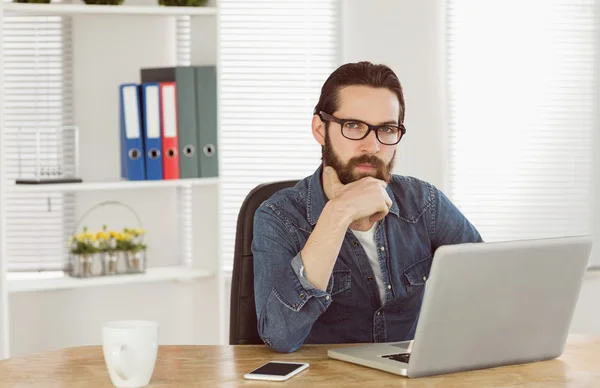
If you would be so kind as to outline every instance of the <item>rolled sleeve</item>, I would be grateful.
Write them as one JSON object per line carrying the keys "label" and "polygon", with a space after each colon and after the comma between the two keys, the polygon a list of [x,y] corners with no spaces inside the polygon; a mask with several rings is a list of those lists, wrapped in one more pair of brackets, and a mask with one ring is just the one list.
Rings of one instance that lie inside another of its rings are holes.
{"label": "rolled sleeve", "polygon": [[[291,260],[291,266],[293,273],[290,275],[294,284],[295,295],[288,295],[289,299],[294,301],[294,304],[301,308],[308,299],[314,297],[321,302],[324,311],[331,303],[331,294],[334,284],[333,275],[330,276],[326,290],[324,291],[314,287],[304,275],[304,265],[301,258],[301,253],[299,253]],[[291,290],[288,286],[285,290]]]}
{"label": "rolled sleeve", "polygon": [[294,227],[283,220],[280,215],[267,205],[263,204],[255,213],[252,249],[254,261],[254,277],[255,301],[259,333],[264,342],[272,348],[281,352],[293,352],[303,344],[314,323],[332,302],[333,276],[329,280],[326,291],[315,288],[302,274],[302,263],[299,245]]}

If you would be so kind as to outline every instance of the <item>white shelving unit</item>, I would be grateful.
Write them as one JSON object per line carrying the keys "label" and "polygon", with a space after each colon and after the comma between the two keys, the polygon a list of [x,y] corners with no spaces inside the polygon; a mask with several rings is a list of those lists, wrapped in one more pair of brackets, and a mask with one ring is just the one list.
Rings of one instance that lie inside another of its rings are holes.
{"label": "white shelving unit", "polygon": [[114,276],[110,276],[87,278],[74,278],[59,272],[51,272],[39,274],[19,273],[15,274],[9,273],[7,277],[8,285],[8,289],[10,293],[41,291],[59,290],[129,284],[136,284],[160,282],[173,281],[179,281],[181,282],[212,278],[215,273],[204,270],[197,270],[175,266],[173,267],[163,267],[149,268],[145,274],[133,274]]}
{"label": "white shelving unit", "polygon": [[76,4],[42,4],[8,3],[3,6],[4,12],[16,15],[60,15],[64,16],[77,15],[133,15],[137,16],[141,15],[174,16],[217,16],[217,9],[213,7],[174,7],[147,5],[128,5],[114,6],[98,5]]}
{"label": "white shelving unit", "polygon": [[197,179],[173,180],[139,181],[123,181],[101,182],[68,183],[52,185],[19,185],[12,183],[7,183],[7,191],[12,192],[32,192],[36,191],[49,192],[70,192],[93,191],[124,190],[134,190],[182,187],[206,186],[218,184],[218,178],[199,178]]}
{"label": "white shelving unit", "polygon": [[[215,318],[209,329],[201,325],[194,332],[194,342],[202,342],[206,338],[225,338],[222,319],[223,277],[220,260],[220,240],[218,236],[220,213],[219,194],[220,186],[218,178],[207,178],[155,181],[122,181],[117,178],[107,180],[105,176],[89,176],[90,167],[80,172],[84,182],[49,185],[17,185],[6,180],[2,158],[0,158],[0,359],[11,356],[11,314],[13,306],[9,302],[13,295],[21,295],[31,292],[95,289],[114,286],[172,282],[193,284],[192,295],[185,296],[194,299],[193,318],[203,322],[208,315]],[[150,263],[146,274],[121,275],[82,279],[72,278],[62,273],[7,273],[7,247],[5,196],[9,193],[25,193],[30,192],[54,192],[69,193],[77,198],[78,214],[83,213],[89,205],[112,196],[131,196],[142,192],[145,198],[156,198],[157,204],[148,208],[154,211],[164,205],[164,198],[173,198],[177,201],[175,214],[168,213],[163,216],[178,227],[177,241],[179,253],[184,256],[177,265],[153,267]],[[170,65],[150,60],[155,41],[140,35],[136,23],[143,23],[147,20],[163,22],[172,27],[177,16],[190,16],[193,24],[203,32],[203,22],[216,26],[218,22],[218,0],[213,0],[205,7],[169,7],[149,4],[154,0],[126,0],[125,4],[118,6],[55,3],[43,4],[0,3],[0,22],[7,15],[53,15],[70,16],[78,33],[73,50],[80,50],[73,71],[78,81],[77,99],[74,103],[75,122],[81,129],[79,141],[84,150],[96,151],[97,134],[86,134],[86,124],[93,127],[93,119],[87,119],[97,108],[82,107],[80,99],[96,99],[90,90],[99,90],[93,70],[89,76],[90,84],[86,84],[86,70],[81,68],[101,59],[106,61],[107,51],[112,59],[121,60],[123,46],[110,34],[119,35],[109,30],[104,42],[114,41],[121,53],[110,54],[110,43],[84,45],[88,27],[92,38],[106,20],[112,26],[126,26],[134,37],[127,38],[143,40],[138,44],[147,46],[147,52],[132,44],[139,52],[150,53],[145,57],[141,55],[120,66],[124,72],[145,67]],[[109,103],[116,107],[118,83],[113,80],[111,84],[103,85],[115,99]],[[2,121],[4,102],[0,94],[0,154],[2,154],[4,129]],[[85,163],[86,157],[94,157],[93,152],[80,152],[79,161]],[[218,35],[215,29],[214,40],[209,44],[216,52]],[[218,51],[211,62],[201,63],[192,61],[191,65],[211,63],[217,65]],[[3,81],[4,70],[0,61],[0,85]],[[197,35],[205,39],[207,34],[191,34],[193,39]],[[0,35],[0,59],[2,55],[2,40]],[[140,5],[130,3],[136,1],[146,2]],[[118,115],[118,110],[109,114]]]}

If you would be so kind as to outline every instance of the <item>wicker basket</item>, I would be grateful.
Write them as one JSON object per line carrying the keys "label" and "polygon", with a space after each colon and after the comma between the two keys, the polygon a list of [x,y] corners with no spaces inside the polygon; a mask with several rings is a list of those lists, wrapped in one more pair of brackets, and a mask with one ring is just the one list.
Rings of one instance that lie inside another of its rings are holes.
{"label": "wicker basket", "polygon": [[[69,253],[66,271],[69,276],[81,278],[82,277],[110,276],[117,275],[146,273],[147,261],[146,249],[137,252],[127,251],[101,252],[86,254],[77,254]],[[135,218],[137,222],[138,228],[142,228],[141,220],[138,214],[130,206],[118,201],[105,201],[97,204],[85,212],[76,223],[73,235],[77,233],[80,225],[91,212],[105,206],[114,205],[123,207],[129,211]]]}

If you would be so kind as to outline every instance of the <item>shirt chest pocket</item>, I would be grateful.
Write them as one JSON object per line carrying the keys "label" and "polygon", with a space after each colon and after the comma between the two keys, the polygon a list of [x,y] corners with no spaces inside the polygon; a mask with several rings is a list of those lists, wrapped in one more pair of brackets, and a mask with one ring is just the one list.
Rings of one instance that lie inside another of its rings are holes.
{"label": "shirt chest pocket", "polygon": [[341,297],[345,296],[349,296],[351,293],[351,270],[347,269],[342,269],[338,270],[334,269],[332,272],[333,278],[333,285],[332,289],[331,294],[335,301],[335,296]]}
{"label": "shirt chest pocket", "polygon": [[324,323],[329,324],[340,322],[348,319],[351,317],[352,309],[350,298],[351,298],[351,270],[347,269],[342,269],[338,270],[334,269],[332,273],[333,279],[333,285],[331,293],[332,302],[328,307],[326,311],[322,313],[318,320]]}
{"label": "shirt chest pocket", "polygon": [[421,292],[425,284],[428,277],[431,266],[432,261],[432,257],[430,254],[428,257],[421,259],[416,262],[412,264],[404,270],[404,279],[405,283],[406,291],[408,295],[412,294],[416,292]]}

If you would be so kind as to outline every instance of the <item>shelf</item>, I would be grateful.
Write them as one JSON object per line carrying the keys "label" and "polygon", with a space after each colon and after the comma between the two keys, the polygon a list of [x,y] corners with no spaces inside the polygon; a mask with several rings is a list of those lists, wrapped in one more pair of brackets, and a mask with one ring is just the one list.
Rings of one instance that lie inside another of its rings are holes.
{"label": "shelf", "polygon": [[186,15],[195,16],[211,16],[217,14],[217,9],[213,7],[185,7],[150,5],[98,5],[76,4],[62,4],[58,3],[54,4],[18,3],[3,3],[2,7],[5,13],[31,14],[44,15],[74,15],[97,14],[126,15],[149,15],[182,16]]}
{"label": "shelf", "polygon": [[139,284],[172,281],[187,281],[210,278],[215,274],[205,270],[192,269],[181,267],[157,267],[147,269],[146,273],[142,274],[138,274],[107,276],[86,278],[73,278],[60,272],[40,273],[7,273],[8,289],[10,293],[80,288],[127,284]]}
{"label": "shelf", "polygon": [[13,183],[7,184],[7,190],[9,193],[14,192],[59,192],[92,191],[122,190],[139,189],[167,188],[172,187],[183,187],[209,185],[214,185],[218,183],[218,178],[199,178],[195,179],[167,180],[143,181],[129,181],[97,182],[68,183],[46,184],[18,184]]}

